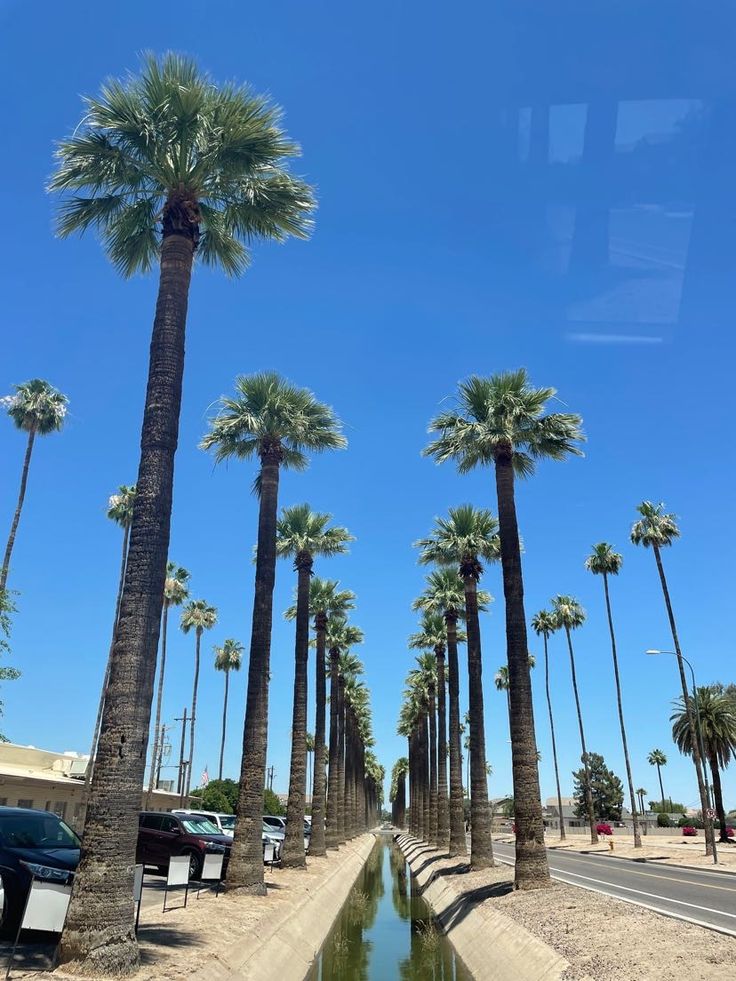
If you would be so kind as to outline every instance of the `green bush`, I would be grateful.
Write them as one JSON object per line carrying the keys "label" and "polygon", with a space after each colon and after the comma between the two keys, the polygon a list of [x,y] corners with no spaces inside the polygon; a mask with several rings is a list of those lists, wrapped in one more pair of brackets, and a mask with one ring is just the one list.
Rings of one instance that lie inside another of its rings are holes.
{"label": "green bush", "polygon": [[670,818],[668,814],[664,813],[658,813],[657,818],[657,823],[658,827],[667,828],[671,827],[672,823]]}
{"label": "green bush", "polygon": [[264,789],[264,814],[275,816],[283,816],[285,811],[279,799],[275,793],[268,789]]}

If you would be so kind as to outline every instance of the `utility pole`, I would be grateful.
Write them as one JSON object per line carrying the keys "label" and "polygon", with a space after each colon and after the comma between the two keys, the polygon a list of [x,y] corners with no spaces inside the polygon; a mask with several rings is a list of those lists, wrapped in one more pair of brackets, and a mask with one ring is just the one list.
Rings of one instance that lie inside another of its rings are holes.
{"label": "utility pole", "polygon": [[154,789],[158,789],[160,783],[162,763],[163,762],[165,738],[167,729],[168,728],[166,724],[162,724],[160,728],[159,741],[159,748],[158,759],[156,762],[156,773]]}
{"label": "utility pole", "polygon": [[267,768],[267,785],[269,790],[271,791],[273,790],[274,766],[272,765]]}
{"label": "utility pole", "polygon": [[187,726],[187,708],[185,707],[183,711],[183,717],[174,720],[182,722],[182,731],[180,747],[177,791],[181,797],[185,785],[184,776],[185,763],[184,758],[185,741]]}

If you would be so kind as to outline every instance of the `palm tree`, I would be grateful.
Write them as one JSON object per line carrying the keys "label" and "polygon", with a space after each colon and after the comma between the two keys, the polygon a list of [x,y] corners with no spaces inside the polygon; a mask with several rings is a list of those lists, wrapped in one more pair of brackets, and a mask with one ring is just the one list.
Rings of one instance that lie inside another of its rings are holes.
{"label": "palm tree", "polygon": [[214,646],[215,658],[214,666],[216,670],[224,673],[225,678],[221,745],[218,772],[218,780],[222,780],[224,753],[226,737],[227,712],[229,689],[229,677],[231,671],[240,671],[244,646],[234,639],[227,638],[221,647]]}
{"label": "palm tree", "polygon": [[[166,571],[161,632],[161,653],[156,700],[156,709],[154,729],[154,739],[148,790],[148,807],[151,807],[151,797],[155,784],[156,776],[161,748],[161,715],[167,651],[168,616],[170,608],[174,606],[180,606],[189,597],[188,584],[190,577],[189,571],[173,562],[168,560]],[[185,788],[180,787],[180,793]]]}
{"label": "palm tree", "polygon": [[215,460],[259,458],[260,468],[254,485],[259,497],[259,515],[253,612],[237,820],[226,884],[227,889],[239,888],[258,895],[265,895],[262,847],[262,813],[266,763],[271,630],[276,557],[278,492],[281,468],[304,470],[308,465],[307,451],[317,452],[347,446],[337,418],[328,406],[318,401],[309,390],[297,387],[271,371],[237,378],[235,397],[221,397],[219,414],[211,422],[211,431],[202,439],[201,447],[215,450]]}
{"label": "palm tree", "polygon": [[201,637],[205,629],[210,629],[217,623],[217,610],[202,599],[190,601],[182,612],[181,621],[181,629],[187,635],[193,628],[195,632],[195,665],[190,725],[189,761],[184,792],[185,797],[188,796],[191,783],[191,776],[194,764],[196,715],[200,660]]}
{"label": "palm tree", "polygon": [[473,376],[460,384],[457,408],[441,413],[430,423],[430,431],[440,435],[423,451],[440,462],[454,460],[461,474],[480,466],[494,465],[498,506],[500,547],[506,612],[507,662],[510,672],[511,734],[516,833],[515,887],[521,889],[544,887],[550,883],[546,853],[537,761],[537,754],[523,594],[523,578],[515,499],[515,479],[532,476],[538,459],[560,460],[581,452],[576,444],[582,439],[580,416],[569,413],[544,413],[545,405],[555,394],[554,388],[532,388],[525,369],[485,377]]}
{"label": "palm tree", "polygon": [[553,616],[557,629],[564,629],[567,641],[570,660],[572,682],[576,706],[581,746],[581,759],[584,769],[585,780],[584,793],[592,843],[598,843],[598,835],[596,829],[596,820],[593,802],[588,759],[580,701],[577,683],[575,660],[571,633],[585,622],[586,616],[584,609],[572,596],[559,594],[552,599]]}
{"label": "palm tree", "polygon": [[342,792],[340,773],[340,676],[340,656],[346,654],[351,648],[363,642],[363,634],[360,628],[348,623],[344,615],[334,615],[329,618],[326,628],[325,641],[329,654],[330,686],[330,713],[327,799],[326,804],[326,830],[325,835],[327,847],[337,847],[342,842],[340,824],[340,800]]}
{"label": "palm tree", "polygon": [[435,518],[435,528],[431,536],[416,543],[420,550],[420,562],[457,567],[464,587],[468,661],[471,757],[471,866],[476,869],[493,866],[493,855],[487,785],[482,674],[481,640],[478,611],[477,583],[483,572],[482,560],[496,562],[500,556],[497,521],[489,511],[466,504],[449,510],[449,518]]}
{"label": "palm tree", "polygon": [[661,795],[661,805],[664,809],[665,798],[661,773],[661,767],[666,765],[668,761],[664,752],[659,749],[653,749],[648,755],[648,760],[649,764],[657,767],[657,774],[659,782]]}
{"label": "palm tree", "polygon": [[592,551],[585,561],[586,570],[602,577],[611,645],[616,688],[618,712],[631,806],[633,827],[634,847],[642,846],[636,803],[623,711],[620,678],[615,635],[609,591],[608,576],[618,575],[623,562],[623,557],[613,549],[611,545],[605,542],[601,542],[592,546]]}
{"label": "palm tree", "polygon": [[648,795],[648,791],[644,788],[639,787],[636,791],[636,793],[639,799],[640,808],[640,812],[643,816],[646,810],[644,799],[645,796]]}
{"label": "palm tree", "polygon": [[706,844],[706,855],[711,855],[717,861],[714,828],[709,815],[709,801],[704,769],[705,761],[701,759],[694,714],[688,696],[688,689],[680,643],[661,555],[662,548],[669,547],[680,534],[675,515],[664,511],[664,504],[645,501],[636,507],[640,517],[631,528],[631,537],[633,544],[653,549],[677,659],[684,705],[691,731],[692,757],[694,762],[704,824]]}
{"label": "palm tree", "polygon": [[545,664],[545,688],[550,727],[554,770],[555,776],[560,824],[560,839],[565,841],[566,837],[559,774],[553,713],[550,690],[549,673],[548,638],[556,629],[556,623],[554,615],[545,609],[532,616],[531,625],[536,634],[543,637]]}
{"label": "palm tree", "polygon": [[295,670],[293,698],[292,736],[289,788],[286,822],[286,834],[282,851],[282,862],[285,867],[306,867],[303,829],[305,812],[306,767],[307,685],[309,637],[309,597],[310,581],[315,556],[331,556],[347,553],[347,543],[353,540],[345,528],[337,527],[327,528],[332,515],[311,511],[308,503],[285,508],[277,524],[276,554],[280,557],[293,557],[298,577],[296,612]]}
{"label": "palm tree", "polygon": [[[509,672],[508,665],[501,665],[498,669],[494,677],[494,683],[497,690],[506,692],[507,700],[507,706],[510,714],[509,681]],[[530,653],[528,656],[530,670],[534,668],[536,663],[534,655]]]}
{"label": "palm tree", "polygon": [[40,379],[33,379],[27,382],[14,386],[15,394],[3,397],[0,402],[17,428],[27,433],[26,449],[21,476],[20,489],[0,572],[0,594],[5,592],[13,548],[25,497],[30,463],[36,436],[42,436],[61,430],[67,413],[68,398],[45,381]]}
{"label": "palm tree", "polygon": [[[411,671],[406,682],[421,692],[425,703],[428,726],[429,776],[428,794],[429,810],[428,843],[438,844],[438,749],[436,699],[438,672],[437,661],[435,652],[426,652],[416,657],[417,668]],[[427,645],[420,643],[422,634],[410,638],[409,646],[413,649],[423,649]]]}
{"label": "palm tree", "polygon": [[[711,769],[714,804],[720,830],[719,840],[728,845],[727,822],[722,790],[720,770],[725,769],[736,756],[736,705],[727,693],[714,686],[697,687],[697,703],[692,706],[698,722],[703,751]],[[691,755],[692,747],[687,717],[682,698],[676,701],[676,710],[670,718],[673,725],[673,738],[681,753]]]}
{"label": "palm tree", "polygon": [[337,764],[337,829],[339,842],[344,843],[351,835],[349,806],[350,780],[348,752],[350,740],[349,713],[350,698],[348,692],[350,685],[363,670],[363,666],[359,659],[348,650],[343,650],[338,657],[337,722],[338,745]]}
{"label": "palm tree", "polygon": [[313,760],[315,748],[315,738],[313,733],[306,732],[305,744],[307,757],[307,794],[310,798],[310,807],[313,783]]}
{"label": "palm tree", "polygon": [[300,151],[280,127],[280,110],[268,100],[231,83],[219,87],[189,59],[169,53],[160,60],[146,55],[140,75],[107,81],[98,97],[85,100],[83,120],[57,149],[58,165],[49,187],[63,195],[57,229],[63,238],[95,227],[109,257],[125,278],[159,265],[159,284],[152,338],[137,483],[139,493],[130,534],[129,559],[97,761],[84,828],[85,849],[77,872],[59,953],[61,964],[78,960],[98,973],[118,974],[135,968],[139,959],[131,895],[140,806],[169,540],[174,460],[178,436],[188,298],[194,257],[233,276],[243,272],[250,258],[246,243],[262,240],[280,241],[308,236],[314,200],[310,186],[290,176],[285,164]]}
{"label": "palm tree", "polygon": [[[464,616],[465,601],[463,581],[454,569],[441,568],[431,572],[425,579],[427,586],[423,594],[414,602],[413,607],[428,613],[442,613],[446,627],[448,664],[449,743],[449,786],[450,856],[465,855],[467,851],[465,831],[460,712],[459,701],[459,671],[457,645],[467,640],[465,634],[457,629],[457,620]],[[491,601],[490,594],[482,590],[477,590],[478,609],[481,613],[486,610]]]}
{"label": "palm tree", "polygon": [[111,639],[98,706],[89,761],[85,774],[85,797],[88,792],[96,753],[102,716],[109,679],[110,667],[116,634],[128,552],[128,546],[135,494],[135,485],[121,485],[117,494],[111,495],[108,501],[107,517],[123,529],[122,556]]}
{"label": "palm tree", "polygon": [[393,766],[391,774],[391,788],[389,794],[389,800],[392,804],[392,824],[399,829],[405,827],[406,811],[406,777],[408,773],[409,762],[407,757],[400,757]]}
{"label": "palm tree", "polygon": [[[315,641],[315,724],[314,747],[314,773],[312,789],[312,832],[310,842],[310,856],[322,856],[326,854],[325,828],[326,788],[325,766],[326,762],[325,730],[326,696],[326,632],[330,617],[345,617],[354,607],[355,594],[348,590],[340,590],[337,580],[324,580],[313,576],[310,582],[309,608],[314,619]],[[285,611],[285,619],[292,620],[296,619],[296,604]]]}

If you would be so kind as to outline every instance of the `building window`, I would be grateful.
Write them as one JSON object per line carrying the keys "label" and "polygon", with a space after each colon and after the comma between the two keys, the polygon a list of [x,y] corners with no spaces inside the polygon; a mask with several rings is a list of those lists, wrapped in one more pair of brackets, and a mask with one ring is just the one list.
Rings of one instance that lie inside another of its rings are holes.
{"label": "building window", "polygon": [[7,797],[0,797],[0,806],[6,806],[8,801]]}
{"label": "building window", "polygon": [[61,819],[65,819],[66,814],[66,810],[67,804],[63,801],[55,801],[50,809]]}
{"label": "building window", "polygon": [[17,806],[21,808],[33,808],[33,799],[19,799]]}

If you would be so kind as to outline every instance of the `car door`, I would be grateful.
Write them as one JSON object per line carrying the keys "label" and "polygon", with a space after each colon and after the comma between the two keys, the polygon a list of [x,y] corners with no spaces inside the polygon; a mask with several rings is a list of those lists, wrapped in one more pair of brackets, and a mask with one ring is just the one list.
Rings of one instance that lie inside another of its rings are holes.
{"label": "car door", "polygon": [[136,858],[138,862],[147,865],[158,865],[163,864],[161,860],[160,833],[162,815],[156,814],[141,814],[140,819]]}
{"label": "car door", "polygon": [[173,815],[167,814],[162,816],[158,846],[160,851],[161,859],[157,864],[164,865],[168,865],[171,856],[180,854],[181,849],[182,827],[179,819]]}

